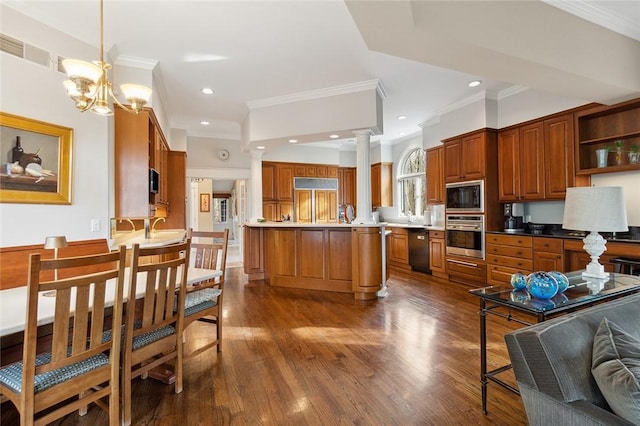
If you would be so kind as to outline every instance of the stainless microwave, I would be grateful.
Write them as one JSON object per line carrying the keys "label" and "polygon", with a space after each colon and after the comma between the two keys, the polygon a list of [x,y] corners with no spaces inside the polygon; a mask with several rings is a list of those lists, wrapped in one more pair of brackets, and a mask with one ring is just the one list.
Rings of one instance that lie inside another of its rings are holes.
{"label": "stainless microwave", "polygon": [[445,208],[447,213],[484,213],[484,180],[476,180],[474,181],[458,182],[446,184],[446,203]]}

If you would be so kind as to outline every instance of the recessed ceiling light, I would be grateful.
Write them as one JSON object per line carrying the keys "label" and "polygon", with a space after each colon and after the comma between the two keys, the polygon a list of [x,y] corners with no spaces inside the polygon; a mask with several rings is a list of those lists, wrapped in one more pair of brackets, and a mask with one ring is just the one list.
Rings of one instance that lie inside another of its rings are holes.
{"label": "recessed ceiling light", "polygon": [[202,93],[207,94],[205,95],[210,95],[214,93],[214,90],[210,88],[209,88],[206,87],[202,89]]}
{"label": "recessed ceiling light", "polygon": [[407,134],[405,132],[401,132],[400,131],[399,136],[404,136]]}
{"label": "recessed ceiling light", "polygon": [[265,147],[263,146],[257,146],[256,149],[261,150],[265,150]]}
{"label": "recessed ceiling light", "polygon": [[476,80],[469,82],[468,86],[471,87],[475,87],[479,86],[482,82],[481,80]]}
{"label": "recessed ceiling light", "polygon": [[339,138],[339,135],[335,134],[334,134],[330,135],[331,140],[332,139],[336,139]]}
{"label": "recessed ceiling light", "polygon": [[201,124],[206,126],[210,124],[210,122],[208,121],[202,121],[200,122]]}
{"label": "recessed ceiling light", "polygon": [[396,119],[400,120],[404,120],[408,117],[405,115],[400,115],[396,117],[398,118]]}
{"label": "recessed ceiling light", "polygon": [[298,140],[294,139],[290,139],[288,142],[293,144],[298,142]]}

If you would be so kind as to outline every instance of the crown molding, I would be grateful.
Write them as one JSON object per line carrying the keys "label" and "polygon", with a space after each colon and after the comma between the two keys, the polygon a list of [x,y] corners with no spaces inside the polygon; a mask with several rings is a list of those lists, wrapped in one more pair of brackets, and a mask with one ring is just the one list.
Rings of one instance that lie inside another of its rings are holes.
{"label": "crown molding", "polygon": [[595,24],[634,39],[640,41],[640,26],[627,17],[611,14],[608,9],[602,7],[596,2],[584,0],[575,0],[571,1],[561,0],[543,0],[545,3]]}
{"label": "crown molding", "polygon": [[517,94],[525,91],[529,89],[528,87],[519,85],[514,85],[500,91],[498,94],[497,100],[501,100]]}
{"label": "crown molding", "polygon": [[380,80],[375,79],[366,81],[337,86],[309,91],[274,97],[250,101],[246,103],[249,109],[254,109],[285,104],[302,101],[352,93],[375,89],[384,101],[387,97],[386,92]]}
{"label": "crown molding", "polygon": [[159,62],[154,60],[125,55],[119,55],[114,63],[118,65],[131,67],[143,69],[148,70],[153,70]]}

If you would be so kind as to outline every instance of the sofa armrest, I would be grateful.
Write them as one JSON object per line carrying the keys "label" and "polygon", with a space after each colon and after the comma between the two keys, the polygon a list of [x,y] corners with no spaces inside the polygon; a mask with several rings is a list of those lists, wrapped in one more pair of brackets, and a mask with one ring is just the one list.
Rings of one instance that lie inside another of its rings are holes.
{"label": "sofa armrest", "polygon": [[614,414],[596,405],[584,400],[580,400],[567,403],[557,400],[530,387],[523,383],[518,382],[521,395],[525,408],[530,426],[542,425],[546,426],[553,425],[610,426],[633,426],[633,424]]}

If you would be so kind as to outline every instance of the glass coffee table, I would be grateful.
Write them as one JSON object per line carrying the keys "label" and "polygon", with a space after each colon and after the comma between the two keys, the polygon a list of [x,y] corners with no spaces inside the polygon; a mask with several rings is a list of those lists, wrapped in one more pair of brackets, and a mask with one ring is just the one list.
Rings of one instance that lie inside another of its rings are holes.
{"label": "glass coffee table", "polygon": [[[518,389],[495,376],[512,368],[510,364],[492,370],[487,372],[487,315],[494,315],[526,326],[543,321],[558,315],[571,312],[634,293],[640,292],[640,277],[617,273],[610,273],[607,279],[586,279],[582,277],[582,270],[565,274],[569,280],[569,288],[564,292],[558,294],[549,300],[538,299],[532,296],[525,290],[517,290],[510,286],[505,285],[484,287],[470,290],[471,294],[479,297],[480,305],[480,341],[482,404],[483,413],[487,414],[487,391],[489,380],[519,395]],[[533,317],[533,321],[526,321],[521,315],[513,316],[514,312]]]}

